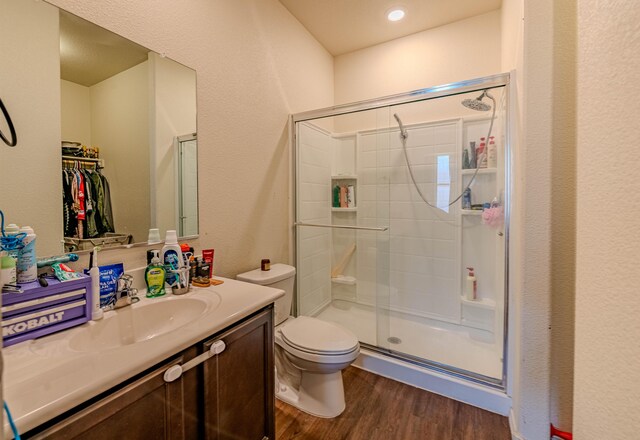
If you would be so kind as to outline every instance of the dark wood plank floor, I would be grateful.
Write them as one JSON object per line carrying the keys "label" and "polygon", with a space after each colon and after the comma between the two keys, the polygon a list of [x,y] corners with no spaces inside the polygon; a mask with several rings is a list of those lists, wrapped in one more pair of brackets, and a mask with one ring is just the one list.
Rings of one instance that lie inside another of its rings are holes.
{"label": "dark wood plank floor", "polygon": [[511,437],[507,418],[416,388],[350,366],[343,373],[347,406],[345,412],[335,419],[324,419],[313,417],[277,400],[276,409],[276,440],[410,440],[414,439],[435,440],[509,440]]}

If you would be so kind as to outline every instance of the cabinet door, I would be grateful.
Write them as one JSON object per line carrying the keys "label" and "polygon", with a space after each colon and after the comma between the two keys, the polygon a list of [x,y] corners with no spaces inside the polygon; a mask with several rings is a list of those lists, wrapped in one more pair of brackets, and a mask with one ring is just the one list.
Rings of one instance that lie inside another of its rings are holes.
{"label": "cabinet door", "polygon": [[213,357],[204,363],[204,405],[205,439],[210,440],[259,440],[268,439],[275,440],[273,334],[272,306],[221,335],[205,343],[205,351],[214,342],[220,340],[224,341],[226,348],[220,355]]}
{"label": "cabinet door", "polygon": [[174,361],[166,364],[108,396],[32,437],[40,439],[89,439],[93,440],[132,439],[164,439],[179,440],[198,437],[197,416],[197,400],[192,399],[188,393],[190,389],[195,389],[196,375],[186,375],[172,383],[165,383],[163,375],[168,367],[186,360],[184,355]]}

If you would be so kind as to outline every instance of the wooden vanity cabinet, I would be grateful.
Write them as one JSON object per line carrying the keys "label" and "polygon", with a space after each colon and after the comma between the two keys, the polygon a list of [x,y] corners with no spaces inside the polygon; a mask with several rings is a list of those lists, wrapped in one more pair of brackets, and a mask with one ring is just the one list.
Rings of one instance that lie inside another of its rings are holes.
{"label": "wooden vanity cabinet", "polygon": [[[217,440],[275,440],[273,332],[273,307],[269,306],[221,332],[195,345],[153,368],[141,376],[110,391],[43,426],[24,434],[22,438],[47,439],[78,439],[105,440],[109,439],[170,440],[198,439]],[[222,340],[225,344],[225,350],[184,373],[174,382],[165,382],[164,373],[171,366],[184,363],[207,351],[213,343]]]}

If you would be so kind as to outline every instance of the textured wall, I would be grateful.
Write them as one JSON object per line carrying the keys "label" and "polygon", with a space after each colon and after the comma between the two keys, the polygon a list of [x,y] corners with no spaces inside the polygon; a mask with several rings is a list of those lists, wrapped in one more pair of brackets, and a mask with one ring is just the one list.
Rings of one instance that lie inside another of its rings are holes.
{"label": "textured wall", "polygon": [[216,274],[231,275],[256,267],[261,258],[287,262],[289,255],[289,161],[287,121],[288,113],[333,105],[333,59],[288,12],[277,0],[191,0],[182,2],[110,0],[99,2],[76,0],[54,0],[55,4],[197,70],[199,160],[200,248],[216,248]]}
{"label": "textured wall", "polygon": [[500,29],[500,10],[489,13],[401,38],[385,43],[339,56],[335,58],[335,100],[337,104],[375,98],[392,94],[499,73],[501,68]]}
{"label": "textured wall", "polygon": [[[62,204],[59,198],[45,198],[39,197],[43,190],[50,190],[57,196],[61,195],[60,142],[61,125],[60,112],[60,84],[58,54],[58,15],[56,10],[45,3],[38,3],[30,1],[12,0],[2,2],[0,16],[0,59],[5,60],[0,69],[0,81],[1,97],[13,120],[19,141],[14,149],[0,142],[0,174],[2,181],[0,192],[0,208],[4,212],[6,222],[32,226],[38,237],[36,248],[39,255],[50,255],[61,251],[62,225]],[[1,116],[2,131],[9,137],[8,128]],[[45,240],[46,236],[55,237],[55,240]],[[48,214],[34,216],[34,212]],[[12,69],[5,68],[10,64]]]}
{"label": "textured wall", "polygon": [[577,104],[578,136],[577,185],[580,189],[577,200],[577,255],[574,432],[577,439],[636,439],[640,430],[640,343],[640,294],[638,286],[640,271],[638,267],[640,196],[636,183],[638,179],[638,140],[640,89],[636,86],[640,69],[640,9],[635,1],[608,2],[606,13],[600,10],[601,2],[593,0],[578,0],[578,39]]}

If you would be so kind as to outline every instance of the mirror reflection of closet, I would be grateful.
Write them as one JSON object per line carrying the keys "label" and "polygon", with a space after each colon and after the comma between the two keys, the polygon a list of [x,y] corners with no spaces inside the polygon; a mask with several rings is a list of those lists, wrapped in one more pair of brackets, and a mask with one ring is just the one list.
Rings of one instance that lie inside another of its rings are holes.
{"label": "mirror reflection of closet", "polygon": [[[16,125],[21,127],[21,141],[12,152],[0,151],[0,170],[7,178],[0,199],[0,204],[9,222],[33,226],[38,236],[38,255],[43,256],[65,251],[90,249],[95,245],[117,245],[146,241],[149,228],[159,228],[163,237],[166,230],[176,228],[181,236],[198,236],[197,201],[197,144],[195,138],[188,149],[192,159],[187,169],[178,163],[179,149],[178,137],[196,132],[196,72],[189,68],[85,20],[44,2],[25,2],[21,0],[3,0],[3,28],[0,33],[3,45],[0,55],[20,61],[4,67],[3,80],[7,87],[7,99],[14,103]],[[66,206],[64,200],[64,169],[91,177],[96,172],[108,183],[113,228],[87,223],[89,217],[106,218],[104,193],[96,186],[85,187],[85,219],[80,212],[79,199]],[[34,172],[26,182],[16,167],[28,158]],[[70,215],[83,226],[68,227]],[[20,193],[24,198],[10,197]]]}

